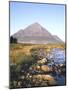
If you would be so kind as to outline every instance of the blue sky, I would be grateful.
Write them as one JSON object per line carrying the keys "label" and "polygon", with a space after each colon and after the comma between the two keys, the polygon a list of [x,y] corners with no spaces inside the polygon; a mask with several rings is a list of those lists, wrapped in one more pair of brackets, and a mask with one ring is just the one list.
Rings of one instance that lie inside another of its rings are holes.
{"label": "blue sky", "polygon": [[20,29],[24,29],[25,28],[29,25],[34,23],[37,22],[40,24],[50,32],[51,34],[56,35],[62,39],[64,42],[65,40],[65,5],[60,5],[48,4],[44,4],[30,3],[26,3],[14,2],[10,2],[10,35],[11,35],[20,30]]}

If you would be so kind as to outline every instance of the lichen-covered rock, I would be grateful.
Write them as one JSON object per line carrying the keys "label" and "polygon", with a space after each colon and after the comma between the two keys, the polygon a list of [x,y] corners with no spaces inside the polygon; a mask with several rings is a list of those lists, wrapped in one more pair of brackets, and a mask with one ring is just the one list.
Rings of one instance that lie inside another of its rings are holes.
{"label": "lichen-covered rock", "polygon": [[41,70],[47,72],[52,71],[52,69],[46,65],[42,65],[41,68]]}
{"label": "lichen-covered rock", "polygon": [[38,79],[43,81],[41,82],[46,81],[47,84],[50,85],[56,85],[56,81],[55,81],[54,77],[53,77],[50,75],[44,75],[38,74],[40,75],[33,75],[33,79]]}
{"label": "lichen-covered rock", "polygon": [[51,80],[55,80],[54,79],[51,75],[46,74],[48,75],[42,74],[44,75],[39,74],[37,75],[33,75],[33,79],[34,78],[45,80],[49,80],[47,81]]}

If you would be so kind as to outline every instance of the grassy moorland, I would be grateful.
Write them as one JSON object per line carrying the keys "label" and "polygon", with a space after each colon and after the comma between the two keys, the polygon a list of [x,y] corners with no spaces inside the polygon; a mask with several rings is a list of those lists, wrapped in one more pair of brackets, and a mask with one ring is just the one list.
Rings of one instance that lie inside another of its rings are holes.
{"label": "grassy moorland", "polygon": [[31,54],[30,50],[33,49],[35,49],[44,48],[46,53],[48,53],[52,50],[50,49],[57,48],[65,49],[65,46],[62,44],[10,44],[10,61],[11,59],[10,63],[11,62],[17,63],[20,62],[21,59],[27,55],[27,56],[30,55],[31,55]]}

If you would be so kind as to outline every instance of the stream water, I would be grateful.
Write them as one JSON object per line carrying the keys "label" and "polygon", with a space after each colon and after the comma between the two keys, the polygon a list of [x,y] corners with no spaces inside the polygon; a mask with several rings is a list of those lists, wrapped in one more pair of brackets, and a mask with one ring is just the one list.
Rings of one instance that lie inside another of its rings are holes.
{"label": "stream water", "polygon": [[[55,65],[57,65],[64,64],[65,66],[65,55],[65,51],[57,48],[55,48],[51,51],[52,59],[53,60]],[[62,73],[59,72],[59,70],[61,71],[61,69],[58,69],[58,70],[55,71],[57,72],[52,73],[52,76],[55,77],[56,80],[58,85],[65,85],[65,77],[66,79],[65,75],[65,71],[64,74],[63,76]],[[63,69],[65,70],[65,67]],[[53,64],[53,63],[52,62],[52,64]]]}

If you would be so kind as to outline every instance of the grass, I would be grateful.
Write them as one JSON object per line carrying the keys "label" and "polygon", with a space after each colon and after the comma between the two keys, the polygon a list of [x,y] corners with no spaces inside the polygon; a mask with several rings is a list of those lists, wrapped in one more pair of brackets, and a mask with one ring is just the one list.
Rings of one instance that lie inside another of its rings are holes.
{"label": "grass", "polygon": [[[26,60],[25,59],[25,57],[30,57],[32,53],[31,54],[31,50],[38,50],[40,48],[44,48],[47,53],[49,53],[52,48],[58,48],[65,49],[65,45],[63,44],[64,45],[60,44],[10,44],[10,63],[16,63],[16,64],[21,62],[22,61]],[[28,60],[29,60],[29,59],[28,58]]]}

